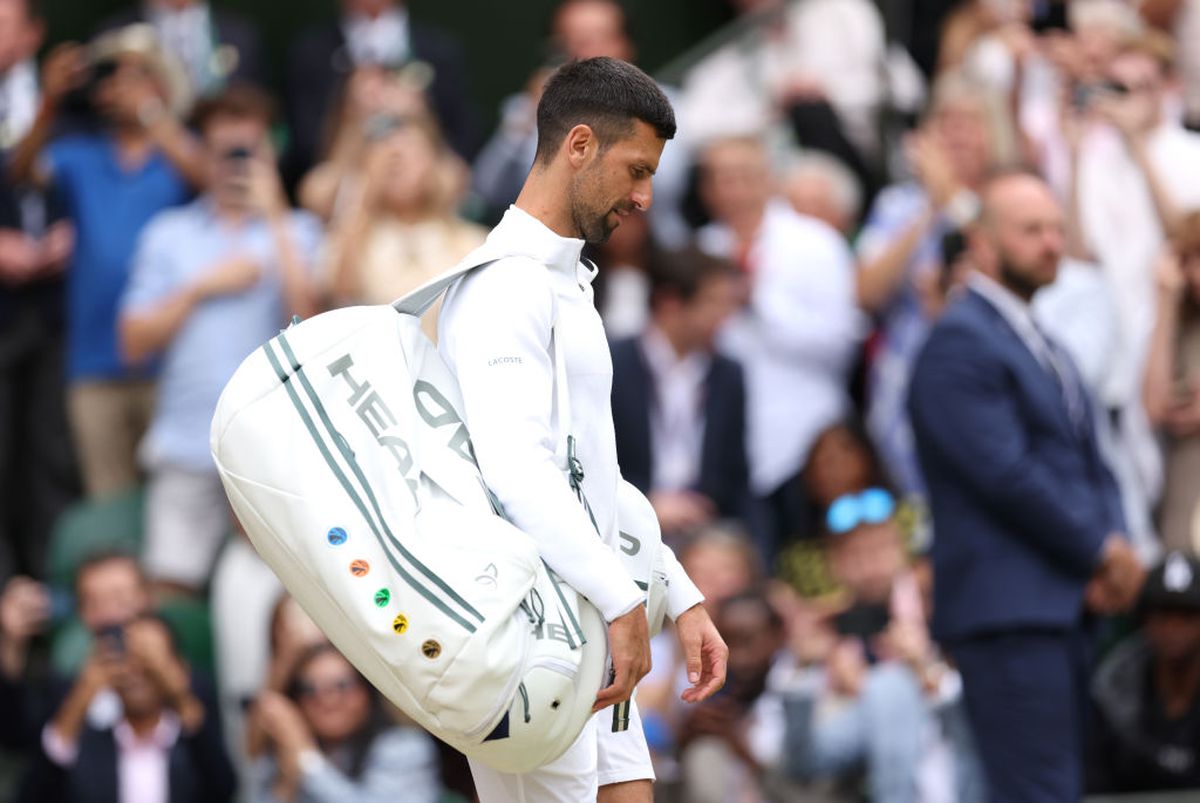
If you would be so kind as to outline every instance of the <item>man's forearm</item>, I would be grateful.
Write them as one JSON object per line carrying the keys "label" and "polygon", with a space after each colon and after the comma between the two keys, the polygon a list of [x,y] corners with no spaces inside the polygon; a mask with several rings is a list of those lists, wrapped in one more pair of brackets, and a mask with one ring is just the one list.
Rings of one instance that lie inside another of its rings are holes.
{"label": "man's forearm", "polygon": [[128,364],[137,364],[162,350],[175,336],[201,298],[200,292],[195,287],[188,287],[153,310],[121,315],[118,332],[121,357]]}

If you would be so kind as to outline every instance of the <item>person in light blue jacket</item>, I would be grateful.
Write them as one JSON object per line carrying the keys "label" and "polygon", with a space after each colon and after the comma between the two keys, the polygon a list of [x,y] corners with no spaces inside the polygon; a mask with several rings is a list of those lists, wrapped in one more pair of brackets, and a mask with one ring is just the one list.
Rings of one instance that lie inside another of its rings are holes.
{"label": "person in light blue jacket", "polygon": [[384,709],[382,698],[331,644],[321,643],[300,654],[283,693],[268,690],[261,693],[253,705],[248,741],[254,762],[246,798],[251,803],[388,803],[400,799],[413,803],[436,803],[441,795],[436,748],[430,736],[417,728],[395,725]]}

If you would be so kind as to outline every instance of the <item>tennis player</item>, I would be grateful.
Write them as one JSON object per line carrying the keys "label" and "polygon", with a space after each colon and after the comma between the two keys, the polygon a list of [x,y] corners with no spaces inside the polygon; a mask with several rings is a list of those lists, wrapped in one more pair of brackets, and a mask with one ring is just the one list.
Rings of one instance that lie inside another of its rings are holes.
{"label": "tennis player", "polygon": [[[537,541],[543,558],[558,575],[596,606],[606,620],[614,677],[596,698],[593,716],[577,740],[561,758],[529,774],[505,774],[471,762],[478,792],[483,803],[580,803],[586,801],[651,803],[654,775],[636,704],[625,705],[651,664],[643,593],[620,563],[616,505],[619,475],[610,402],[612,367],[605,333],[592,296],[594,270],[580,260],[584,242],[604,242],[625,216],[645,212],[652,203],[652,181],[664,144],[676,131],[673,109],[655,82],[635,66],[612,58],[595,58],[563,65],[548,81],[537,110],[538,145],[534,164],[519,197],[487,239],[486,251],[511,255],[458,281],[447,293],[439,322],[439,350],[461,385],[466,420],[483,477],[512,521]],[[668,553],[668,613],[674,620],[690,683],[682,698],[692,704],[713,695],[723,685],[728,651],[701,604],[702,596]],[[554,455],[561,434],[555,408],[555,359],[564,361],[572,434],[583,470],[584,507],[573,491]]]}

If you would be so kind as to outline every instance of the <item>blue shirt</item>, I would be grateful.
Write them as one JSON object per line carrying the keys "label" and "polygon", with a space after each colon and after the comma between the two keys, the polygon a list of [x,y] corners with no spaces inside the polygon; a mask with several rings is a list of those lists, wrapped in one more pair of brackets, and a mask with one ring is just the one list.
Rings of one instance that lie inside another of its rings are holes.
{"label": "blue shirt", "polygon": [[[904,268],[905,280],[881,314],[881,339],[868,371],[868,396],[866,424],[891,479],[905,495],[923,495],[925,490],[918,463],[906,403],[913,364],[933,325],[922,301],[919,284],[933,280],[941,269],[941,240],[951,227],[939,219],[919,241]],[[883,190],[876,199],[857,241],[858,254],[863,261],[874,259],[905,232],[924,211],[928,204],[927,196],[919,184],[912,182],[893,185]]]}
{"label": "blue shirt", "polygon": [[137,237],[148,220],[163,209],[185,202],[191,192],[180,175],[162,153],[156,151],[140,165],[129,170],[120,164],[113,138],[95,133],[67,136],[49,145],[46,154],[49,169],[62,194],[76,230],[75,248],[68,269],[67,294],[68,345],[67,371],[70,381],[125,378],[134,374],[120,361],[116,339],[116,316],[118,299],[125,285]]}
{"label": "blue shirt", "polygon": [[[207,198],[203,197],[186,206],[161,213],[150,222],[140,238],[129,283],[121,302],[121,314],[143,312],[174,296],[222,261],[241,256],[252,258],[261,269],[260,281],[240,293],[206,299],[196,305],[163,354],[155,414],[142,447],[142,459],[151,467],[166,465],[199,471],[214,470],[209,449],[209,427],[221,391],[243,359],[285,327],[288,313],[283,300],[281,270],[274,238],[266,221],[258,218],[235,227],[217,219]],[[313,217],[295,212],[288,222],[299,257],[310,263],[320,244],[320,227]]]}

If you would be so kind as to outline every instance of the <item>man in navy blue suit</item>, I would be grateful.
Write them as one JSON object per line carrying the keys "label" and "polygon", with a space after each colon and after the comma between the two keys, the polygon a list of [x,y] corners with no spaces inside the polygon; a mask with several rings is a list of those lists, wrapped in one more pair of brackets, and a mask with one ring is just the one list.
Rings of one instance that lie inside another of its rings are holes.
{"label": "man in navy blue suit", "polygon": [[1082,798],[1084,721],[1091,635],[1095,617],[1126,609],[1137,594],[1144,573],[1126,539],[1117,488],[1100,455],[1093,426],[1091,402],[1068,355],[1036,325],[1029,304],[1036,291],[1054,281],[1064,244],[1062,212],[1046,185],[1034,175],[1011,173],[993,178],[983,191],[981,215],[969,238],[974,268],[968,287],[937,323],[915,366],[910,391],[910,412],[934,521],[934,633],[961,670],[967,709],[988,778],[991,803],[1068,803]]}

